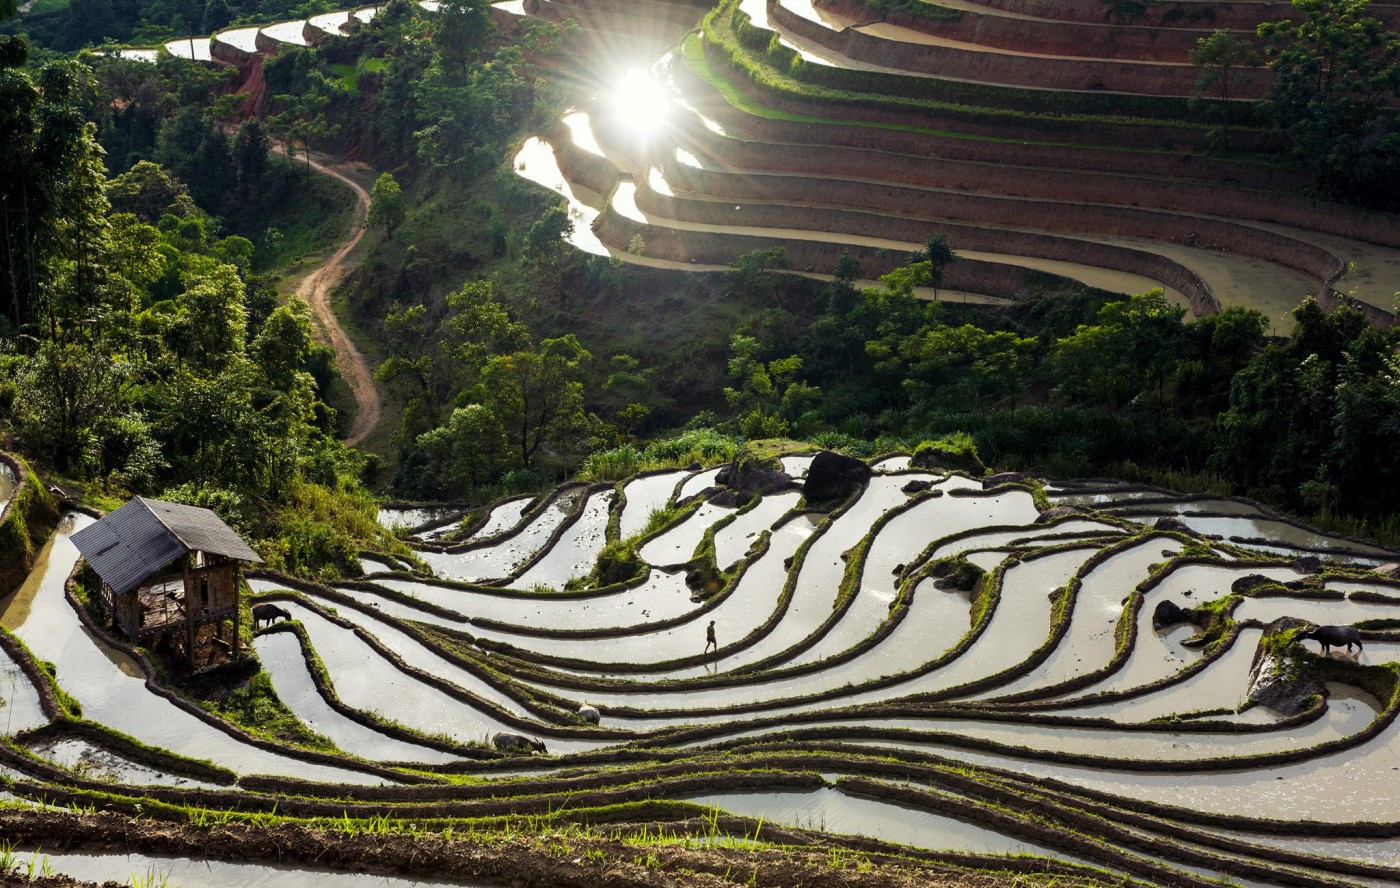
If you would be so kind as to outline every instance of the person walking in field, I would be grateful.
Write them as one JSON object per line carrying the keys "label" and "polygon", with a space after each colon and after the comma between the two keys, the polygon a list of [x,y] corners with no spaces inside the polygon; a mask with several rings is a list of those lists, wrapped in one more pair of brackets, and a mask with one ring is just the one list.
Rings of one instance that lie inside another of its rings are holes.
{"label": "person walking in field", "polygon": [[711,620],[708,625],[707,630],[707,642],[704,653],[708,654],[712,647],[717,655],[718,648],[715,630],[715,621]]}

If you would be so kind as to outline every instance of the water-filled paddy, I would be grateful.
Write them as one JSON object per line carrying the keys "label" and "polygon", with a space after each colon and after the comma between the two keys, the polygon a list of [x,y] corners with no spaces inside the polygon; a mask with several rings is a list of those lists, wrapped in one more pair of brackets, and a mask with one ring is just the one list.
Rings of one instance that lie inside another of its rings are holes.
{"label": "water-filled paddy", "polygon": [[[1011,487],[984,491],[973,478],[907,470],[902,458],[879,468],[846,502],[825,513],[792,513],[800,494],[783,490],[736,508],[705,502],[642,545],[639,555],[656,565],[689,561],[712,530],[717,566],[730,572],[720,587],[698,595],[681,571],[650,570],[642,580],[598,590],[544,591],[588,575],[605,541],[639,532],[653,511],[716,485],[716,469],[666,472],[591,489],[576,487],[528,515],[529,497],[503,501],[486,512],[464,552],[421,552],[441,573],[506,578],[512,587],[477,587],[384,574],[407,563],[367,557],[365,581],[278,598],[300,624],[339,704],[322,695],[296,634],[280,631],[256,637],[254,650],[289,712],[347,753],[377,763],[453,764],[470,783],[496,780],[505,799],[531,782],[501,782],[500,773],[548,777],[578,754],[631,743],[637,749],[605,767],[635,781],[650,746],[673,744],[704,765],[723,746],[761,761],[773,744],[842,743],[843,754],[937,756],[1108,792],[1129,809],[1145,800],[1218,814],[1324,820],[1400,819],[1400,793],[1388,783],[1400,743],[1374,679],[1329,673],[1325,706],[1293,721],[1263,706],[1245,707],[1265,622],[1283,614],[1336,624],[1389,617],[1398,604],[1285,596],[1243,599],[1228,644],[1205,650],[1185,643],[1203,627],[1189,623],[1153,630],[1151,611],[1164,600],[1187,608],[1220,600],[1249,572],[1288,583],[1303,576],[1286,561],[1239,564],[1193,547],[1193,561],[1175,561],[1188,540],[1093,514],[1042,524],[1030,493]],[[46,660],[91,717],[148,743],[235,769],[351,783],[387,779],[243,744],[148,691],[136,665],[87,634],[60,592],[76,553],[61,534],[24,590],[5,601],[4,622]],[[771,821],[980,854],[1051,852],[1024,837],[864,799],[828,788],[768,794],[718,788],[682,794]],[[177,779],[65,736],[36,750],[65,768],[138,787]],[[441,751],[413,736],[438,735],[457,744],[483,743],[503,729],[543,738],[551,755],[472,774],[474,756]],[[970,589],[940,588],[923,567],[960,553],[990,574]],[[45,723],[34,689],[17,672],[7,714],[26,728]],[[1371,667],[1400,657],[1400,642],[1372,638],[1360,658],[1335,653],[1336,668]],[[1327,587],[1345,595],[1392,591],[1382,583],[1332,578]],[[821,766],[832,783],[846,776],[880,777],[880,766],[847,775],[840,755]],[[1289,782],[1314,785],[1330,804],[1324,817]],[[1057,489],[1085,497],[1111,496],[1112,485],[1065,485]],[[1182,502],[1155,491],[1161,511],[1196,518]],[[584,702],[601,709],[601,730],[573,715]],[[928,481],[940,496],[904,492],[909,481]],[[280,581],[260,577],[249,584],[257,594],[276,591]],[[808,461],[790,457],[783,468],[799,478]],[[1327,857],[1369,853],[1340,843]],[[718,652],[707,650],[706,628],[713,622]],[[618,489],[627,499],[621,516],[611,514]],[[408,728],[373,727],[374,716]],[[1244,855],[1267,858],[1268,844]]]}

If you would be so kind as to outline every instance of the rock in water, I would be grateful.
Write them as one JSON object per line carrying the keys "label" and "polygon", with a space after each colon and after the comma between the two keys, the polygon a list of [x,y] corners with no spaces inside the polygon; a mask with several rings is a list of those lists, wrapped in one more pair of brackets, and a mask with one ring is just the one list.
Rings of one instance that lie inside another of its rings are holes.
{"label": "rock in water", "polygon": [[1306,555],[1298,558],[1291,562],[1293,569],[1301,573],[1314,574],[1320,571],[1322,567],[1322,561],[1320,557],[1313,555]]}
{"label": "rock in water", "polygon": [[810,502],[831,500],[848,496],[871,476],[873,470],[861,460],[828,451],[820,451],[814,458],[809,468],[803,487],[803,496]]}
{"label": "rock in water", "polygon": [[766,495],[787,488],[793,483],[793,479],[781,469],[777,461],[763,461],[746,454],[741,456],[719,470],[716,476],[716,482],[738,494],[753,494]]}
{"label": "rock in water", "polygon": [[[1319,680],[1310,677],[1294,678],[1296,670],[1291,669],[1288,658],[1277,659],[1261,641],[1252,666],[1247,700],[1272,709],[1286,716],[1296,715],[1306,710],[1308,702],[1315,695],[1326,696],[1326,688]],[[1290,617],[1282,617],[1265,627],[1265,636],[1302,625],[1306,622]]]}
{"label": "rock in water", "polygon": [[1046,524],[1063,517],[1078,515],[1085,515],[1090,514],[1087,510],[1079,506],[1061,505],[1045,510],[1039,514],[1034,523],[1039,524]]}
{"label": "rock in water", "polygon": [[1158,518],[1154,526],[1157,529],[1181,534],[1189,536],[1193,538],[1200,538],[1200,534],[1178,518],[1170,516],[1165,516]]}
{"label": "rock in water", "polygon": [[1187,621],[1186,612],[1174,602],[1167,600],[1162,600],[1154,610],[1152,620],[1154,629],[1161,629],[1179,624]]}

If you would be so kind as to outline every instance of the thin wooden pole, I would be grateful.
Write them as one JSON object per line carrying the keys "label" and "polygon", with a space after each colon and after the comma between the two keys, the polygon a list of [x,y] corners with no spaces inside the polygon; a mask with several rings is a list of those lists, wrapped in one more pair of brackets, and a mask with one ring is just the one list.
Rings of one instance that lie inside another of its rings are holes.
{"label": "thin wooden pole", "polygon": [[196,633],[194,613],[194,606],[192,582],[189,563],[191,556],[188,552],[183,559],[183,574],[185,594],[185,606],[187,626],[187,651],[190,668],[193,672],[195,666],[195,637]]}

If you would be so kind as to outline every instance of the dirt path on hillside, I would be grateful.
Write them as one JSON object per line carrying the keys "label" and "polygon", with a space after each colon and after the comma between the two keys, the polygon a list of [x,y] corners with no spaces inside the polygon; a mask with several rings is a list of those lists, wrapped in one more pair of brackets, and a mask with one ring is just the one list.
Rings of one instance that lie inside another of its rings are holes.
{"label": "dirt path on hillside", "polygon": [[[381,413],[381,403],[368,362],[341,326],[331,304],[331,294],[350,266],[349,256],[364,235],[369,205],[369,194],[365,188],[342,170],[363,165],[315,160],[309,161],[313,170],[341,181],[355,192],[357,201],[347,238],[337,250],[300,282],[295,293],[307,302],[335,355],[335,365],[351,389],[357,406],[353,423],[344,442],[350,445],[359,443],[377,426]],[[275,152],[285,154],[280,145]],[[305,163],[305,157],[296,162]]]}

